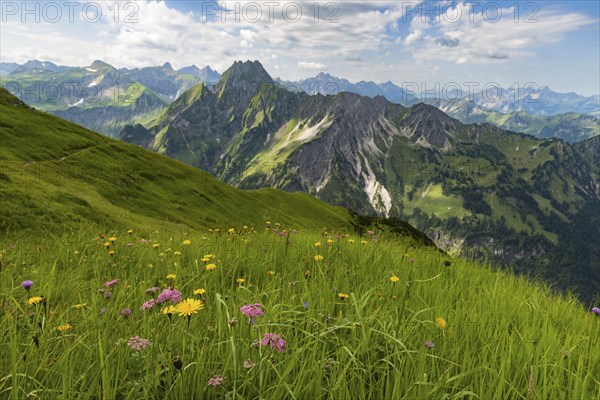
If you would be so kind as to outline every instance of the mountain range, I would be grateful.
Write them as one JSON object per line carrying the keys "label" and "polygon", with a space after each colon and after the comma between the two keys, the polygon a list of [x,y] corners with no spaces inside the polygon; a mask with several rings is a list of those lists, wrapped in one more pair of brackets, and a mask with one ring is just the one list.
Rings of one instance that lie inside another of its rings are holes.
{"label": "mountain range", "polygon": [[[219,82],[220,74],[207,66],[202,68],[192,65],[175,71],[168,62],[161,66],[136,69],[117,69],[101,61],[96,61],[89,66],[81,68],[56,65],[50,62],[33,60],[21,65],[14,63],[0,63],[0,80],[2,85],[17,96],[36,107],[109,136],[115,136],[124,125],[138,123],[148,127],[160,113],[184,91],[201,82],[211,86]],[[355,83],[325,73],[321,73],[314,77],[296,81],[287,81],[277,78],[274,82],[290,91],[327,95],[348,92],[370,97],[382,96],[391,102],[410,106],[422,101],[435,106],[464,123],[489,123],[498,127],[543,138],[555,137],[570,142],[582,141],[600,133],[600,100],[598,96],[586,97],[571,93],[557,93],[544,86],[535,90],[519,90],[518,95],[512,90],[503,88],[493,101],[479,93],[470,98],[455,91],[450,94],[452,99],[433,98],[408,91],[392,82],[378,83],[371,81],[362,81]]]}
{"label": "mountain range", "polygon": [[33,60],[21,65],[2,63],[0,67],[2,86],[32,106],[51,113],[109,136],[117,134],[124,125],[134,123],[148,124],[175,99],[184,91],[201,82],[214,82],[220,75],[209,67],[201,68],[192,65],[175,72],[168,62],[162,66],[137,69],[118,69],[104,62],[97,60],[87,67],[72,67],[58,66],[50,62],[42,62]]}
{"label": "mountain range", "polygon": [[530,274],[543,276],[563,289],[573,288],[587,298],[600,291],[599,256],[598,206],[600,199],[600,183],[598,179],[598,137],[573,145],[557,140],[543,140],[486,125],[464,124],[432,106],[420,103],[408,108],[379,96],[372,98],[346,92],[327,96],[288,91],[272,79],[259,62],[237,62],[225,72],[218,83],[211,87],[201,83],[184,93],[148,128],[139,124],[125,127],[119,135],[121,139],[172,157],[209,172],[221,180],[242,188],[274,187],[292,192],[303,191],[332,204],[344,206],[360,213],[406,219],[426,233],[447,251],[479,257],[492,257],[498,263]]}

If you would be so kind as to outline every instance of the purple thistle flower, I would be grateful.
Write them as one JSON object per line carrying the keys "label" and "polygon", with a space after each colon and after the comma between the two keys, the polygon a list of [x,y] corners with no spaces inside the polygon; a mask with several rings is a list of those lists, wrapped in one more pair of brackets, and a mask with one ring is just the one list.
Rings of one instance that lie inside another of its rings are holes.
{"label": "purple thistle flower", "polygon": [[305,301],[303,304],[305,310],[308,310],[309,305],[308,301]]}
{"label": "purple thistle flower", "polygon": [[141,350],[151,345],[151,340],[141,338],[137,335],[130,338],[127,343],[129,347],[130,347],[135,350]]}
{"label": "purple thistle flower", "polygon": [[170,301],[172,303],[177,303],[182,300],[182,295],[177,289],[165,288],[159,295],[156,301],[157,304],[161,304],[166,301]]}
{"label": "purple thistle flower", "polygon": [[30,289],[34,284],[34,282],[30,280],[26,280],[22,282],[21,285],[25,290],[29,291]]}
{"label": "purple thistle flower", "polygon": [[263,337],[262,341],[261,342],[262,346],[270,346],[275,349],[279,352],[284,352],[286,347],[286,341],[281,338],[280,335],[272,333],[266,333]]}
{"label": "purple thistle flower", "polygon": [[283,237],[287,234],[285,232],[281,231],[280,233],[279,231],[279,236],[282,237]]}
{"label": "purple thistle flower", "polygon": [[132,310],[128,308],[124,308],[126,309],[121,310],[120,315],[121,317],[126,319],[130,317],[132,314]]}
{"label": "purple thistle flower", "polygon": [[425,340],[424,345],[425,348],[428,349],[432,349],[434,347],[434,343],[433,342],[429,340]]}
{"label": "purple thistle flower", "polygon": [[154,307],[155,305],[155,300],[153,299],[149,299],[148,301],[144,302],[142,306],[140,308],[141,311],[147,310]]}
{"label": "purple thistle flower", "polygon": [[108,288],[113,286],[121,282],[120,281],[119,279],[113,279],[115,280],[111,280],[104,283],[104,286]]}
{"label": "purple thistle flower", "polygon": [[208,385],[213,387],[217,387],[221,385],[224,379],[221,375],[216,375],[209,379],[208,381]]}
{"label": "purple thistle flower", "polygon": [[597,315],[600,316],[600,308],[595,307],[591,309],[592,312]]}

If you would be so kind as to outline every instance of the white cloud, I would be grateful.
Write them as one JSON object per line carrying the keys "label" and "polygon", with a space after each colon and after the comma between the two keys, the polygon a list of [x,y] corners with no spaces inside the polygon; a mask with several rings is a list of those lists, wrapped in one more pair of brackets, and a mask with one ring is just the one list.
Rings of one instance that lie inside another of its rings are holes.
{"label": "white cloud", "polygon": [[411,32],[406,36],[404,43],[412,53],[416,61],[423,62],[434,60],[442,60],[454,62],[458,64],[484,64],[495,63],[505,60],[512,61],[517,58],[531,57],[535,55],[535,50],[542,46],[556,43],[564,40],[567,34],[593,24],[597,24],[598,20],[579,13],[560,13],[542,9],[536,16],[538,23],[525,23],[522,18],[518,23],[513,19],[514,13],[511,8],[502,9],[498,14],[504,16],[496,19],[492,12],[486,21],[480,9],[472,9],[473,5],[469,3],[460,3],[456,6],[462,9],[462,17],[457,20],[455,14],[450,10],[443,16],[438,23],[430,22],[424,26],[420,18],[414,18],[411,24]]}
{"label": "white cloud", "polygon": [[321,63],[311,62],[298,62],[297,66],[303,69],[314,70],[319,70],[319,71],[327,69],[327,65]]}

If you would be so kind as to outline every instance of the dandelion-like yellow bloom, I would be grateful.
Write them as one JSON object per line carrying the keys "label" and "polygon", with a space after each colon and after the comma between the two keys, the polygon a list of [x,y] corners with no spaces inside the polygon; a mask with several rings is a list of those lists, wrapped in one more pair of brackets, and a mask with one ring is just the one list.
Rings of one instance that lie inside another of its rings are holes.
{"label": "dandelion-like yellow bloom", "polygon": [[166,277],[166,279],[172,280],[176,279],[176,274],[168,274]]}
{"label": "dandelion-like yellow bloom", "polygon": [[329,245],[330,245],[334,243],[334,240],[330,239],[329,239],[325,242]]}
{"label": "dandelion-like yellow bloom", "polygon": [[175,307],[177,313],[181,316],[186,316],[188,317],[195,314],[199,311],[204,307],[203,303],[199,300],[189,298],[178,303]]}
{"label": "dandelion-like yellow bloom", "polygon": [[191,240],[185,239],[187,240],[185,240],[181,243],[186,246],[190,245],[191,244]]}
{"label": "dandelion-like yellow bloom", "polygon": [[176,256],[180,256],[181,254],[181,252],[179,251],[175,251],[173,254]]}
{"label": "dandelion-like yellow bloom", "polygon": [[112,243],[113,242],[117,241],[117,237],[113,237],[115,236],[111,237],[107,240]]}
{"label": "dandelion-like yellow bloom", "polygon": [[275,276],[276,274],[276,272],[271,270],[266,273],[270,276]]}
{"label": "dandelion-like yellow bloom", "polygon": [[363,245],[368,243],[369,242],[365,240],[361,240],[361,244],[363,244]]}
{"label": "dandelion-like yellow bloom", "polygon": [[242,284],[245,282],[245,279],[240,277],[236,279],[236,282],[241,285]]}
{"label": "dandelion-like yellow bloom", "polygon": [[34,296],[28,299],[28,304],[30,305],[34,305],[45,301],[45,298],[42,296]]}
{"label": "dandelion-like yellow bloom", "polygon": [[322,243],[321,245],[321,242],[315,242],[314,245],[314,247],[321,247]]}
{"label": "dandelion-like yellow bloom", "polygon": [[338,293],[338,297],[342,300],[344,300],[350,297],[349,296],[349,295],[345,293]]}
{"label": "dandelion-like yellow bloom", "polygon": [[134,231],[132,229],[128,229],[127,232],[128,234],[132,234]]}
{"label": "dandelion-like yellow bloom", "polygon": [[194,293],[196,295],[202,295],[206,293],[206,289],[202,288],[201,288],[194,290],[193,294]]}
{"label": "dandelion-like yellow bloom", "polygon": [[160,245],[159,243],[155,243],[152,245],[153,249],[157,249],[161,246]]}
{"label": "dandelion-like yellow bloom", "polygon": [[243,225],[243,229],[246,230],[248,229],[248,226],[245,225],[244,227]]}
{"label": "dandelion-like yellow bloom", "polygon": [[109,242],[105,242],[104,245],[104,247],[108,248],[109,246],[110,248],[111,243]]}
{"label": "dandelion-like yellow bloom", "polygon": [[442,317],[438,317],[436,320],[437,326],[441,329],[445,329],[447,326],[447,321],[443,318]]}
{"label": "dandelion-like yellow bloom", "polygon": [[110,256],[112,256],[116,253],[115,252],[114,250],[110,250],[109,253]]}
{"label": "dandelion-like yellow bloom", "polygon": [[315,258],[315,261],[319,262],[323,261],[324,257],[321,255],[315,255],[314,260]]}
{"label": "dandelion-like yellow bloom", "polygon": [[396,283],[400,281],[400,278],[394,275],[391,278],[390,276],[390,281],[395,284]]}
{"label": "dandelion-like yellow bloom", "polygon": [[76,309],[83,309],[87,308],[87,304],[85,303],[80,303],[82,304],[77,304],[73,306],[72,307]]}
{"label": "dandelion-like yellow bloom", "polygon": [[63,332],[72,329],[72,325],[68,324],[62,324],[64,325],[60,325],[56,328],[59,332]]}
{"label": "dandelion-like yellow bloom", "polygon": [[176,312],[176,307],[172,305],[169,305],[162,308],[161,313],[166,315],[170,315]]}
{"label": "dandelion-like yellow bloom", "polygon": [[356,242],[355,241],[354,239],[350,239],[349,238],[348,243],[352,244]]}
{"label": "dandelion-like yellow bloom", "polygon": [[236,232],[237,231],[233,228],[229,228],[231,229],[228,229],[228,233],[231,234],[235,234]]}
{"label": "dandelion-like yellow bloom", "polygon": [[211,264],[207,264],[205,267],[206,270],[209,271],[214,271],[216,269],[216,265],[212,263]]}

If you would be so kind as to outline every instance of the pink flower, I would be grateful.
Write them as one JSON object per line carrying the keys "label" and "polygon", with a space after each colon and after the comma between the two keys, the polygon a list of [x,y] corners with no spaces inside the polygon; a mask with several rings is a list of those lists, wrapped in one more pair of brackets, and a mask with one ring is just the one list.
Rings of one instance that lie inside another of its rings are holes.
{"label": "pink flower", "polygon": [[130,338],[127,343],[129,347],[130,347],[135,350],[141,350],[151,345],[151,340],[141,338],[137,335]]}
{"label": "pink flower", "polygon": [[262,346],[270,346],[275,349],[279,352],[284,352],[286,348],[286,341],[281,338],[280,335],[272,333],[266,333],[263,337],[262,341],[261,342]]}
{"label": "pink flower", "polygon": [[216,375],[209,379],[208,381],[208,385],[213,387],[217,387],[221,385],[224,379],[221,375]]}
{"label": "pink flower", "polygon": [[111,287],[121,282],[120,281],[119,279],[113,279],[115,280],[111,280],[104,283],[104,286],[108,288],[109,287]]}
{"label": "pink flower", "polygon": [[182,300],[182,295],[178,290],[169,288],[165,288],[159,295],[156,301],[157,304],[161,304],[166,301],[170,301],[172,303],[177,303]]}
{"label": "pink flower", "polygon": [[264,313],[261,308],[263,306],[259,303],[254,303],[256,304],[249,304],[245,305],[240,308],[240,311],[244,314],[249,318],[249,322],[253,323],[255,318],[260,315],[264,315]]}
{"label": "pink flower", "polygon": [[148,301],[144,302],[140,309],[142,311],[152,308],[155,306],[155,300],[153,299],[149,299]]}

